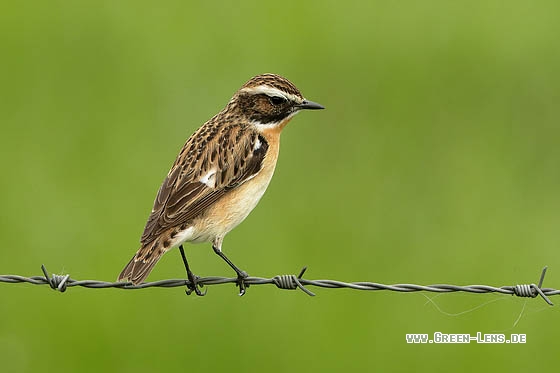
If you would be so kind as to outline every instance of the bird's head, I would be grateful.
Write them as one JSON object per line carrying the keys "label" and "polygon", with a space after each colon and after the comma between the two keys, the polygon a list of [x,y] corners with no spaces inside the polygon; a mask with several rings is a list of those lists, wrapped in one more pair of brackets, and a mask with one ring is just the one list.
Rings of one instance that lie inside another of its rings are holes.
{"label": "bird's head", "polygon": [[325,109],[322,105],[305,99],[295,85],[285,78],[275,74],[263,74],[254,77],[244,84],[231,100],[230,104],[235,103],[236,108],[248,119],[250,123],[260,130],[282,127],[297,113],[301,110],[308,109],[312,110],[321,109]]}

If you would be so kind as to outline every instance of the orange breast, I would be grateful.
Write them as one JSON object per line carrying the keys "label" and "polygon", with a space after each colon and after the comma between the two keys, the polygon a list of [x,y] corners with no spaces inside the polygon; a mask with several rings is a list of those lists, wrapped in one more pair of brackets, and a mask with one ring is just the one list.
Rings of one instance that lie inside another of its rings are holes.
{"label": "orange breast", "polygon": [[273,175],[278,157],[279,151],[279,144],[281,128],[274,128],[262,132],[269,145],[267,153],[263,161],[263,167],[255,176],[227,194],[206,211],[204,215],[199,221],[195,222],[199,238],[194,242],[203,242],[210,241],[219,236],[223,236],[242,222],[256,206],[266,190]]}

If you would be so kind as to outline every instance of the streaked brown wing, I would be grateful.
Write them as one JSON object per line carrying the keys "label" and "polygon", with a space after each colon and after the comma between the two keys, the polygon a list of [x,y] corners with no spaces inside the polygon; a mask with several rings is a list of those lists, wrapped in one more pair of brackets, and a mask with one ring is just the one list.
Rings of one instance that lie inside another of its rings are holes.
{"label": "streaked brown wing", "polygon": [[[142,247],[152,242],[161,234],[171,228],[176,227],[188,222],[203,212],[220,198],[228,191],[237,187],[256,175],[261,169],[263,161],[268,149],[268,145],[265,139],[256,132],[243,127],[233,127],[225,128],[221,131],[210,131],[211,136],[204,137],[200,134],[205,134],[204,126],[188,140],[171,170],[159,189],[153,208],[141,238]],[[214,187],[210,187],[199,180],[212,170],[216,170]]]}

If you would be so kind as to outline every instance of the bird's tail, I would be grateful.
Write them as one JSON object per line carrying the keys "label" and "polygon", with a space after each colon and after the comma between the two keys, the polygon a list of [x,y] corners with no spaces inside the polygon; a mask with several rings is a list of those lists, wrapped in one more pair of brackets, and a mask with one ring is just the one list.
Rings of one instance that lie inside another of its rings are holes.
{"label": "bird's tail", "polygon": [[166,251],[165,249],[156,247],[160,245],[153,243],[149,247],[144,246],[139,249],[122,271],[118,277],[118,281],[128,280],[135,285],[142,283],[148,276],[161,257]]}

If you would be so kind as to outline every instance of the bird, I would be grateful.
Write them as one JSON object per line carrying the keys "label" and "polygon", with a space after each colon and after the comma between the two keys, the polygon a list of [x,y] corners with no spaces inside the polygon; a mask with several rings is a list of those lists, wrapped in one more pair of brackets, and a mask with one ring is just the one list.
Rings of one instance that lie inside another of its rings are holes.
{"label": "bird", "polygon": [[251,78],[237,91],[223,109],[206,122],[188,138],[159,189],[152,209],[140,240],[140,247],[118,277],[118,281],[128,280],[134,285],[142,284],[164,253],[178,246],[187,274],[187,294],[206,295],[200,289],[199,277],[191,271],[182,244],[210,242],[215,253],[219,256],[236,272],[239,295],[245,294],[247,273],[238,268],[222,251],[222,244],[225,236],[245,219],[256,206],[268,187],[274,172],[278,157],[281,131],[299,111],[325,109],[322,105],[306,99],[291,81],[277,74],[265,73]]}

